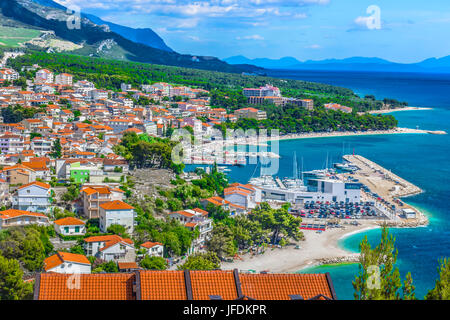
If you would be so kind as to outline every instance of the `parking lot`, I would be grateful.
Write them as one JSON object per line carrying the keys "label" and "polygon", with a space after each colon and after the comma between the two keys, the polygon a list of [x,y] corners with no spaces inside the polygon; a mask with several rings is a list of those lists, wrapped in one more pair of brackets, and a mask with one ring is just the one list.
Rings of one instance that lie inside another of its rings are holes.
{"label": "parking lot", "polygon": [[312,202],[306,201],[303,206],[300,206],[298,215],[303,218],[328,219],[336,218],[339,219],[381,219],[385,217],[375,206],[375,202],[371,201],[352,203],[353,202],[346,203],[342,201],[340,202]]}

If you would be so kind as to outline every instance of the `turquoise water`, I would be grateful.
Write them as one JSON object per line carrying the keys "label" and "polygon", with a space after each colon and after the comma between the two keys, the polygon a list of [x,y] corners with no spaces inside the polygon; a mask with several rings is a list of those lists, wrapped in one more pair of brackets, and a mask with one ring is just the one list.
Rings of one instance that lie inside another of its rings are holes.
{"label": "turquoise water", "polygon": [[[430,226],[414,229],[390,229],[395,236],[398,250],[398,266],[403,277],[409,270],[413,276],[417,297],[422,298],[434,285],[434,281],[438,276],[437,267],[439,257],[450,256],[450,211],[449,207],[450,181],[450,136],[424,135],[410,134],[412,135],[397,135],[323,138],[317,139],[285,141],[280,142],[280,151],[281,155],[279,176],[292,176],[292,162],[293,152],[297,151],[297,158],[303,157],[305,170],[323,167],[328,153],[337,162],[342,153],[343,142],[346,153],[355,152],[369,158],[422,188],[425,192],[421,195],[403,199],[407,202],[425,211],[430,218]],[[359,94],[375,94],[378,98],[391,97],[408,101],[410,105],[436,108],[430,111],[410,111],[393,113],[399,121],[399,126],[414,128],[418,126],[423,129],[450,131],[450,75],[426,75],[408,74],[398,75],[377,73],[322,73],[318,75],[313,73],[307,75],[293,74],[292,78],[325,82],[351,88]],[[339,299],[353,299],[353,288],[351,283],[358,271],[358,264],[337,266],[325,266],[302,271],[305,272],[330,272]],[[339,244],[348,250],[357,252],[359,243],[366,234],[373,246],[379,242],[380,230],[373,230],[354,235],[342,240]],[[232,172],[231,178],[240,181],[254,172],[253,168],[238,168]]]}
{"label": "turquoise water", "polygon": [[[278,177],[293,176],[293,155],[295,150],[299,164],[303,158],[304,170],[320,169],[325,166],[327,155],[330,163],[340,161],[344,145],[345,153],[355,153],[360,154],[391,170],[395,173],[422,188],[425,192],[417,196],[403,199],[407,202],[425,211],[430,217],[430,226],[413,229],[390,229],[395,237],[398,250],[398,266],[403,277],[409,270],[412,274],[418,298],[423,298],[427,291],[432,288],[437,277],[438,258],[450,255],[450,211],[449,207],[450,181],[450,135],[404,134],[396,135],[322,138],[280,141],[280,166]],[[310,72],[306,74],[300,73],[283,74],[284,77],[325,82],[350,88],[361,94],[375,94],[378,98],[391,97],[408,101],[410,105],[435,108],[435,110],[398,112],[393,114],[399,121],[399,126],[414,128],[418,126],[423,129],[450,131],[450,75],[416,75],[412,74],[396,76],[392,74],[330,73],[322,72],[318,75]],[[353,288],[351,283],[358,271],[358,265],[349,265],[312,268],[302,272],[330,272],[339,299],[353,299]],[[380,230],[373,230],[351,236],[341,241],[340,245],[349,250],[357,252],[359,243],[366,234],[373,246],[379,242]],[[247,182],[252,175],[260,175],[254,165],[233,168],[229,175],[230,181]]]}

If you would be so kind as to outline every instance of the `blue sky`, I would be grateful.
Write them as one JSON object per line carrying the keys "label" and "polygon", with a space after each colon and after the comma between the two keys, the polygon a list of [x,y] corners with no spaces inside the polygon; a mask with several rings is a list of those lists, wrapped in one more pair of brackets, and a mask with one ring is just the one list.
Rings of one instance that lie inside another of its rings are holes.
{"label": "blue sky", "polygon": [[[355,56],[378,57],[397,62],[411,63],[432,57],[440,57],[450,55],[450,1],[445,0],[258,0],[111,0],[55,0],[64,5],[72,4],[78,5],[83,12],[95,14],[105,20],[132,27],[150,27],[162,37],[168,45],[178,52],[214,56],[221,58],[237,55],[242,55],[252,58],[279,58],[290,55],[300,60],[318,60],[330,58],[343,58]],[[380,28],[369,28],[372,19],[366,9],[373,4],[380,9]]]}

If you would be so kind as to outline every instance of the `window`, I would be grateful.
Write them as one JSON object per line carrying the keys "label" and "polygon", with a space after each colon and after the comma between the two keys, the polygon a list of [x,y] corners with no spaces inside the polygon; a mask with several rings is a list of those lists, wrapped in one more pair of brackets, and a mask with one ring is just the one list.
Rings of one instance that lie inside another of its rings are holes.
{"label": "window", "polygon": [[78,233],[80,232],[80,227],[78,226],[75,227],[75,232]]}
{"label": "window", "polygon": [[64,231],[65,233],[69,233],[69,227],[64,227]]}

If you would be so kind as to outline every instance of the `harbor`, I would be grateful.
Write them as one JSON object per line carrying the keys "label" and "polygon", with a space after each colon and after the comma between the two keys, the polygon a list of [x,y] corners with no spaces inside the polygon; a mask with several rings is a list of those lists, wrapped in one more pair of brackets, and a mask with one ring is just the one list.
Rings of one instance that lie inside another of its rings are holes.
{"label": "harbor", "polygon": [[378,208],[391,216],[389,223],[391,225],[398,225],[409,226],[424,225],[428,224],[428,219],[422,212],[402,201],[400,198],[417,195],[423,192],[422,189],[410,182],[398,176],[391,171],[368,159],[360,155],[346,155],[342,158],[349,164],[358,168],[356,171],[340,174],[339,178],[345,181],[349,179],[357,180],[365,186],[362,192],[362,198],[367,201],[373,201],[377,203]]}

